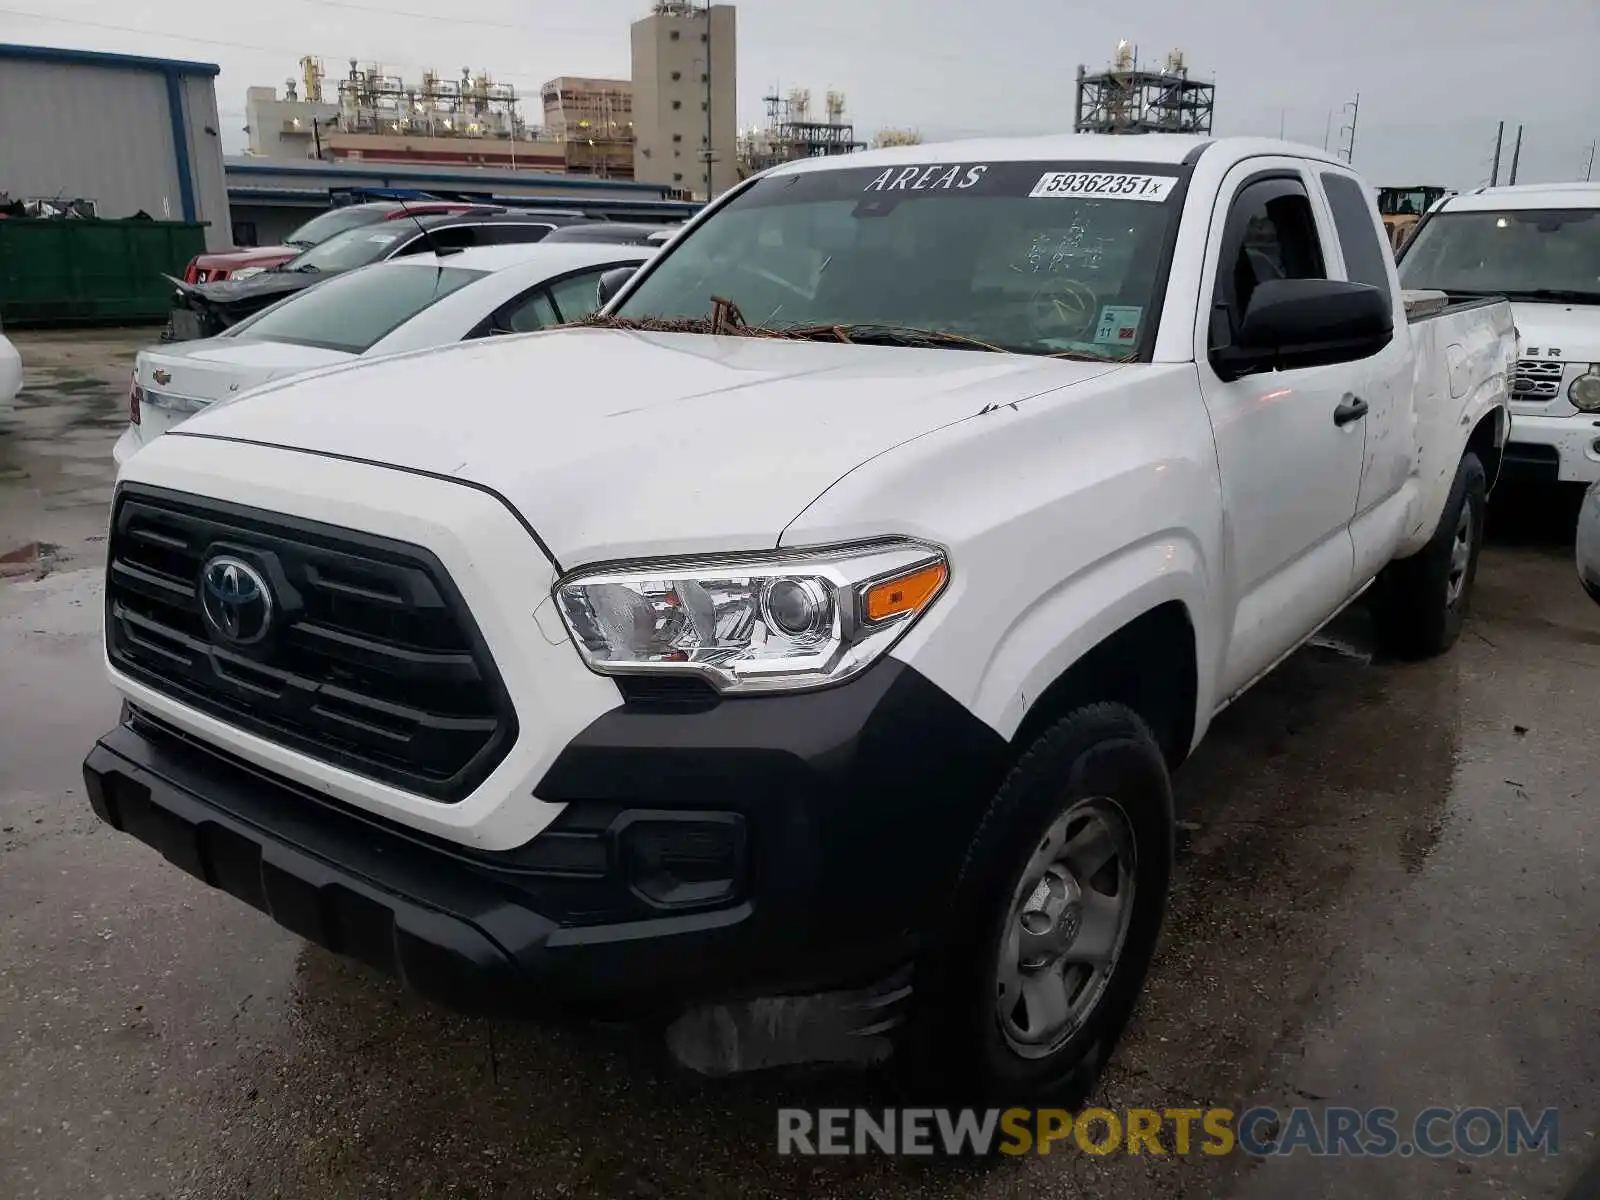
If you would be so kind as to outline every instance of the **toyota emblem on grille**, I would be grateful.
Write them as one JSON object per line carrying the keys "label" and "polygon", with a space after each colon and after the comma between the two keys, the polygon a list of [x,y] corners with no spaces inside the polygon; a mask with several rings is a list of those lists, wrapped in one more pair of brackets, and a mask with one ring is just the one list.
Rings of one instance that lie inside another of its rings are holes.
{"label": "toyota emblem on grille", "polygon": [[236,557],[223,555],[212,558],[205,563],[201,573],[200,597],[204,621],[219,640],[235,645],[246,645],[261,641],[270,630],[274,609],[272,593],[264,576],[252,565]]}

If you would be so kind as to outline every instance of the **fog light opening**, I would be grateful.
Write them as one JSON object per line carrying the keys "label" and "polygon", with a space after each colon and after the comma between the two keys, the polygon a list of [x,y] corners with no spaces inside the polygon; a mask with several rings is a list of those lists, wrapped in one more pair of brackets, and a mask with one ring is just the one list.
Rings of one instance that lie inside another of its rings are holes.
{"label": "fog light opening", "polygon": [[644,819],[632,821],[621,833],[621,859],[631,888],[650,903],[664,907],[701,906],[731,899],[741,887],[744,865],[744,831],[742,817],[729,813],[724,820],[707,816],[680,820]]}

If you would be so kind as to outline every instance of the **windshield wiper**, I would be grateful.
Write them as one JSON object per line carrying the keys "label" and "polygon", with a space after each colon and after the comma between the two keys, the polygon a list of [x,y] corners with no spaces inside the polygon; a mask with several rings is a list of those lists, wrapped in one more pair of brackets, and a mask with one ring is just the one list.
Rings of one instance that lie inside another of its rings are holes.
{"label": "windshield wiper", "polygon": [[1574,289],[1553,289],[1547,288],[1482,290],[1447,287],[1440,288],[1424,288],[1411,290],[1441,290],[1453,299],[1476,299],[1503,298],[1514,300],[1561,302],[1587,304],[1600,304],[1600,291],[1589,291]]}
{"label": "windshield wiper", "polygon": [[713,297],[713,313],[707,317],[626,317],[594,313],[574,323],[595,327],[644,331],[689,333],[791,340],[830,340],[846,344],[892,345],[919,348],[950,348],[1010,354],[1016,351],[953,332],[874,322],[777,326],[748,324],[744,321],[736,305],[719,297]]}
{"label": "windshield wiper", "polygon": [[302,264],[302,265],[286,268],[296,273],[320,273],[320,268],[310,264]]}
{"label": "windshield wiper", "polygon": [[1590,291],[1575,289],[1562,289],[1538,288],[1536,289],[1507,289],[1503,294],[1510,299],[1520,299],[1587,304],[1600,304],[1600,291]]}
{"label": "windshield wiper", "polygon": [[1075,350],[1053,352],[1042,352],[1042,357],[1072,361],[1115,364],[1123,364],[1135,361],[1135,357],[1131,355],[1111,355]]}
{"label": "windshield wiper", "polygon": [[1011,353],[1002,347],[957,333],[884,323],[857,322],[837,324],[783,327],[775,331],[785,337],[811,340],[830,338],[844,343],[890,345],[927,348],[943,347],[1001,353]]}
{"label": "windshield wiper", "polygon": [[315,243],[310,242],[302,239],[289,239],[282,244],[308,249],[312,247]]}

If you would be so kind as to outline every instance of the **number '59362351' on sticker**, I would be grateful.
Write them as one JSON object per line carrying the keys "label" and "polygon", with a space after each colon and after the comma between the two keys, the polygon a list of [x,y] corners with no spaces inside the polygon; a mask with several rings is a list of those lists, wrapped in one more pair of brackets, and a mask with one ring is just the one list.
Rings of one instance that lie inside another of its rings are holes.
{"label": "number '59362351' on sticker", "polygon": [[1165,200],[1177,182],[1176,177],[1102,172],[1052,172],[1044,174],[1028,195],[1033,198],[1046,197],[1083,197],[1161,202]]}

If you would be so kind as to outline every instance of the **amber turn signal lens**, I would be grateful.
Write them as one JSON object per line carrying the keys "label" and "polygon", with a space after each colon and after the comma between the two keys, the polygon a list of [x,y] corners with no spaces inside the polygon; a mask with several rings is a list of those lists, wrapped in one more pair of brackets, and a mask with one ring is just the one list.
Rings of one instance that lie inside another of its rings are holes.
{"label": "amber turn signal lens", "polygon": [[948,570],[945,563],[939,562],[919,569],[909,574],[873,585],[865,592],[864,607],[867,620],[876,622],[919,611],[936,596],[947,580]]}

